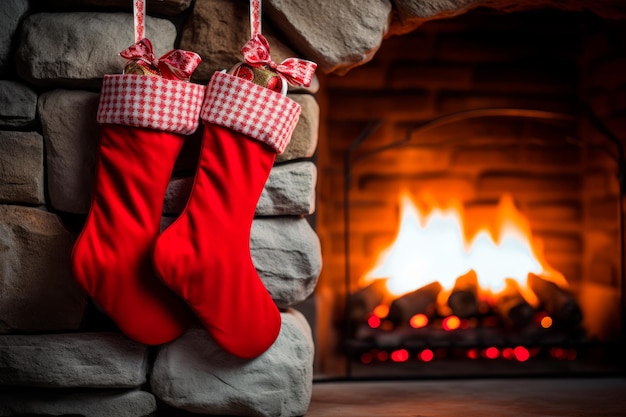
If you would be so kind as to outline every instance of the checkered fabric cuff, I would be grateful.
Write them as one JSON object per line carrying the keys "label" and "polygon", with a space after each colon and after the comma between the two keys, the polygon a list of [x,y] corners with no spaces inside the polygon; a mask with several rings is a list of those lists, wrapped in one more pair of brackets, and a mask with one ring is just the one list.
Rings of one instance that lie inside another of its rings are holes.
{"label": "checkered fabric cuff", "polygon": [[149,128],[181,134],[191,134],[197,129],[199,122],[199,115],[205,91],[205,87],[201,85],[179,80],[167,80],[158,76],[128,75],[105,75],[102,87],[97,117],[97,121],[101,124],[117,124],[138,127]]}
{"label": "checkered fabric cuff", "polygon": [[301,109],[297,103],[283,95],[238,77],[233,76],[223,72],[217,72],[213,76],[207,88],[206,96],[200,116],[206,122],[230,128],[240,133],[267,144],[275,149],[277,153],[282,153],[288,144],[299,117]]}

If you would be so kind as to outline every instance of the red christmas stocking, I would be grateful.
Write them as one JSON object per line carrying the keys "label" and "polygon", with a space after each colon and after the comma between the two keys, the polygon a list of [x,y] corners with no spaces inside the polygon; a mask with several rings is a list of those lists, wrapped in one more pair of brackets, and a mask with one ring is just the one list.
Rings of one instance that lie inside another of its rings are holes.
{"label": "red christmas stocking", "polygon": [[[104,78],[97,120],[102,124],[101,138],[92,202],[85,226],[74,247],[72,261],[75,278],[101,309],[108,314],[124,333],[133,340],[150,345],[165,343],[178,337],[186,328],[192,315],[185,303],[156,277],[150,259],[151,247],[159,232],[162,203],[173,166],[184,140],[183,136],[196,130],[205,87],[188,82],[149,75],[109,75]],[[163,74],[155,67],[149,67],[142,61],[131,65],[133,72]],[[171,51],[175,59],[183,51]],[[187,64],[194,68],[198,63]]]}
{"label": "red christmas stocking", "polygon": [[288,143],[299,116],[300,106],[282,94],[220,71],[215,74],[209,83],[201,117],[205,125],[200,159],[191,195],[186,207],[178,219],[160,235],[154,246],[153,261],[158,275],[189,304],[217,343],[233,355],[244,358],[252,358],[261,354],[273,344],[281,327],[280,313],[257,274],[250,255],[250,230],[257,203],[278,151],[282,152]]}

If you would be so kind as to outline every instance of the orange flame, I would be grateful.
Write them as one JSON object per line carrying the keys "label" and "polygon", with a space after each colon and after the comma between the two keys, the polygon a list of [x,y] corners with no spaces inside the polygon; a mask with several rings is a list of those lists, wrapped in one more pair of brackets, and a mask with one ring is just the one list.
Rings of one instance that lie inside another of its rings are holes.
{"label": "orange flame", "polygon": [[366,284],[376,279],[385,278],[388,291],[396,297],[437,281],[448,291],[453,288],[457,278],[472,270],[476,273],[481,290],[487,294],[497,294],[505,289],[507,280],[513,280],[517,282],[521,294],[530,304],[536,306],[539,302],[526,283],[528,273],[534,273],[566,289],[567,283],[564,276],[547,263],[543,254],[543,246],[540,240],[533,238],[528,220],[516,209],[512,196],[504,195],[500,200],[491,230],[486,227],[480,228],[470,241],[466,238],[463,225],[463,213],[460,204],[455,204],[448,208],[433,208],[427,216],[421,211],[407,192],[400,194],[401,216],[397,234],[392,244],[380,253],[372,269],[364,275],[362,283]]}

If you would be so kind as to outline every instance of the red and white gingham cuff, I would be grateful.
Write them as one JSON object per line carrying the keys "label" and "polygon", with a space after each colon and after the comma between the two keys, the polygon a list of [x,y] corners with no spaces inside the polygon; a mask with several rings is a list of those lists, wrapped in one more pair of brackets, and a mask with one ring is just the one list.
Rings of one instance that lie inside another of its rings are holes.
{"label": "red and white gingham cuff", "polygon": [[102,124],[119,124],[128,126],[149,128],[181,134],[191,134],[197,129],[199,122],[199,115],[205,91],[205,86],[184,81],[164,79],[160,77],[127,74],[125,75],[105,75],[102,87],[97,117],[97,121]]}
{"label": "red and white gingham cuff", "polygon": [[200,116],[205,122],[211,123],[230,128],[240,133],[267,144],[275,149],[277,153],[282,153],[288,144],[299,118],[301,109],[299,104],[281,94],[255,84],[242,78],[236,77],[223,72],[216,72],[207,87],[206,97]]}

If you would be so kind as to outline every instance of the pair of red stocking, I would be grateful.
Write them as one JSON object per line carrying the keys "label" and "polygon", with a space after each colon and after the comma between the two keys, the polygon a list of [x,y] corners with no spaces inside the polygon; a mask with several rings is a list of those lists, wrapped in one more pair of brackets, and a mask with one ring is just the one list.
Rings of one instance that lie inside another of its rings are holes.
{"label": "pair of red stocking", "polygon": [[[286,147],[299,116],[300,106],[282,94],[224,72],[215,74],[206,88],[189,82],[148,75],[111,75],[104,78],[98,115],[102,131],[92,204],[83,230],[74,247],[72,262],[75,278],[99,307],[108,314],[129,338],[150,345],[166,343],[183,333],[196,315],[220,346],[238,357],[251,358],[264,352],[276,340],[281,324],[280,313],[257,274],[250,256],[249,237],[255,208],[277,153]],[[191,196],[183,213],[163,233],[159,233],[163,200],[174,163],[187,134],[197,129],[200,117],[204,126],[201,152]]]}

